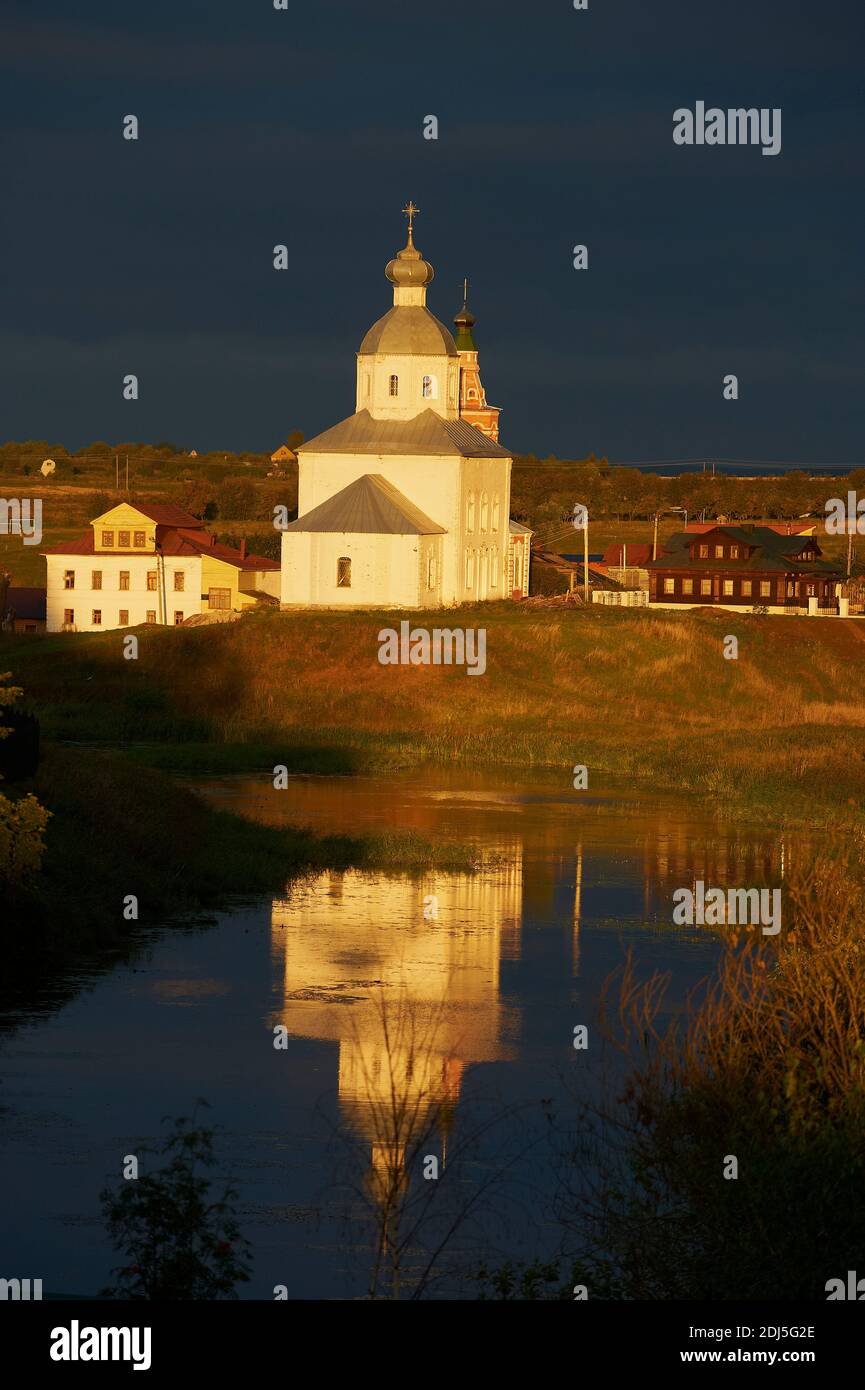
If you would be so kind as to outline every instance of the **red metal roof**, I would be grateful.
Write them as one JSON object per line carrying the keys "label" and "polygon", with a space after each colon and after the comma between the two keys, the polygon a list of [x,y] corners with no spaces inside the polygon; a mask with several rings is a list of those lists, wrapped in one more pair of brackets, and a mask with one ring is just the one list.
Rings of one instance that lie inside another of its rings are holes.
{"label": "red metal roof", "polygon": [[[157,534],[158,544],[163,555],[177,557],[207,554],[224,561],[243,571],[271,571],[280,569],[279,562],[253,553],[242,555],[240,549],[216,542],[207,530],[198,526],[194,531],[159,526]],[[103,555],[135,558],[153,553],[139,551],[95,550],[92,529],[76,540],[63,542],[43,549],[42,554],[73,555]]]}

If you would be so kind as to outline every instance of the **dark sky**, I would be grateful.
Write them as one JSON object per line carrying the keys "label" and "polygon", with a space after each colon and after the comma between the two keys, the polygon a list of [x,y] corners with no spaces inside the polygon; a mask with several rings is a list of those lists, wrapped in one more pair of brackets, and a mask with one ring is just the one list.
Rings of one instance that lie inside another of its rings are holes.
{"label": "dark sky", "polygon": [[[354,355],[365,330],[392,302],[382,267],[404,241],[403,205],[410,196],[420,207],[416,242],[437,269],[428,305],[449,327],[466,273],[488,399],[503,407],[502,441],[516,451],[607,454],[612,461],[707,457],[862,463],[865,414],[863,179],[865,6],[861,0],[596,0],[577,13],[571,0],[413,0],[291,0],[285,13],[268,0],[149,0],[140,4],[4,0],[0,63],[5,203],[0,437],[67,443],[174,440],[184,448],[271,449],[294,427],[310,436],[354,411]],[[672,144],[673,109],[706,105],[782,108],[782,153],[771,159],[754,147],[683,148]],[[140,401],[122,400],[122,377],[139,374]],[[589,271],[572,269],[573,244],[589,245]],[[739,375],[740,400],[722,399],[724,374]],[[288,244],[290,269],[272,269],[273,244]],[[139,141],[121,139],[122,117],[139,116]],[[438,116],[439,140],[422,138],[425,115]]]}

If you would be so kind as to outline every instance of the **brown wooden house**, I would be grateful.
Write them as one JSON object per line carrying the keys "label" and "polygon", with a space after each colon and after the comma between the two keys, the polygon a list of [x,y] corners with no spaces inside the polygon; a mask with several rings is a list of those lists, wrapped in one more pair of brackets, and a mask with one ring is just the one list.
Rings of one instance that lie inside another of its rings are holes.
{"label": "brown wooden house", "polygon": [[837,564],[825,559],[814,535],[783,535],[768,527],[719,524],[701,533],[679,532],[669,539],[657,559],[649,562],[650,606],[717,606],[742,611],[764,608],[771,612],[839,613],[838,600],[843,573]]}

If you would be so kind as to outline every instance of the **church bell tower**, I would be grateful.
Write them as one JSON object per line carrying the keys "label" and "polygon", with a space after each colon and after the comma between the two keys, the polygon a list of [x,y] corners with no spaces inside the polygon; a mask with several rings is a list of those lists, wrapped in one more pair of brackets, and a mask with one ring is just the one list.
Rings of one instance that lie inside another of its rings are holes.
{"label": "church bell tower", "polygon": [[498,442],[500,408],[488,405],[479,372],[477,348],[473,336],[474,317],[467,305],[468,280],[463,280],[463,306],[453,320],[456,327],[455,341],[460,363],[459,415],[469,423],[474,426],[494,442]]}

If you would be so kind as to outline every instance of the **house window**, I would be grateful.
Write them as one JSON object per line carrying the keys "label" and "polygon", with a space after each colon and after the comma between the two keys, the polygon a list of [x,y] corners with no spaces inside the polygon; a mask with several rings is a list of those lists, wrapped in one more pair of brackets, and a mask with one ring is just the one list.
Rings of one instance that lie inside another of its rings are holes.
{"label": "house window", "polygon": [[101,590],[102,586],[102,571],[93,571],[91,575],[91,588],[94,590]]}
{"label": "house window", "polygon": [[769,597],[771,594],[771,581],[760,581],[760,593],[761,597]]}
{"label": "house window", "polygon": [[101,610],[92,610],[92,625],[96,626],[100,626],[102,621],[102,615]]}
{"label": "house window", "polygon": [[700,589],[701,595],[711,595],[711,579],[705,578],[700,580]]}
{"label": "house window", "polygon": [[498,587],[499,563],[499,555],[497,550],[493,550],[491,554],[490,569],[490,588]]}
{"label": "house window", "polygon": [[129,610],[119,610],[119,626],[124,627],[129,625]]}
{"label": "house window", "polygon": [[733,597],[734,588],[732,579],[725,579],[723,582],[723,596]]}
{"label": "house window", "polygon": [[75,572],[72,570],[66,570],[64,573],[64,587],[66,590],[75,588]]}
{"label": "house window", "polygon": [[121,571],[119,574],[119,589],[122,591],[128,591],[130,587],[130,572],[126,571]]}
{"label": "house window", "polygon": [[488,528],[489,514],[489,501],[487,493],[485,492],[481,494],[480,513],[480,532],[486,532]]}
{"label": "house window", "polygon": [[500,500],[498,495],[496,495],[493,500],[492,509],[492,529],[495,533],[499,530],[500,518]]}
{"label": "house window", "polygon": [[739,559],[739,549],[738,545],[733,545],[730,549],[730,559]]}
{"label": "house window", "polygon": [[714,552],[715,558],[723,558],[724,552],[724,546],[719,544],[714,547]]}
{"label": "house window", "polygon": [[146,578],[146,587],[148,591],[157,591],[157,571],[148,571]]}
{"label": "house window", "polygon": [[133,536],[134,548],[144,548],[146,545],[146,533],[143,531],[134,531]]}
{"label": "house window", "polygon": [[475,496],[472,491],[467,495],[466,506],[466,529],[468,533],[472,533],[474,529],[475,509]]}
{"label": "house window", "polygon": [[130,532],[122,530],[118,532],[118,547],[129,548],[130,544]]}
{"label": "house window", "polygon": [[675,593],[675,579],[672,577],[666,577],[664,580],[664,593],[671,594]]}
{"label": "house window", "polygon": [[146,623],[156,624],[156,614],[155,610],[148,610],[146,613]]}
{"label": "house window", "polygon": [[337,563],[337,587],[351,587],[351,557],[339,557]]}
{"label": "house window", "polygon": [[687,578],[682,580],[682,590],[683,594],[692,595],[693,593],[693,580]]}
{"label": "house window", "polygon": [[474,558],[473,552],[467,552],[465,559],[465,587],[469,590],[473,584]]}
{"label": "house window", "polygon": [[185,574],[181,571],[174,571],[174,591],[183,591],[185,584]]}
{"label": "house window", "polygon": [[390,397],[398,397],[398,376],[394,374],[389,376],[389,393]]}
{"label": "house window", "polygon": [[184,620],[184,615],[182,611],[174,611],[174,625],[181,625]]}
{"label": "house window", "polygon": [[743,597],[749,597],[752,593],[752,581],[746,579],[742,580],[741,591]]}
{"label": "house window", "polygon": [[103,531],[101,542],[102,548],[112,548],[114,545],[114,535],[113,531]]}
{"label": "house window", "polygon": [[64,609],[64,625],[74,625],[75,617],[73,609]]}
{"label": "house window", "polygon": [[230,598],[231,592],[229,588],[222,588],[210,587],[208,594],[208,605],[210,609],[228,609],[230,606]]}
{"label": "house window", "polygon": [[702,543],[699,547],[699,558],[708,558],[709,554],[709,549],[708,545],[702,545]]}
{"label": "house window", "polygon": [[426,375],[422,378],[422,395],[424,398],[435,399],[437,395],[436,384],[436,380],[434,376]]}
{"label": "house window", "polygon": [[816,588],[814,582],[809,582],[806,586],[806,596],[808,597],[815,596],[816,592]]}

